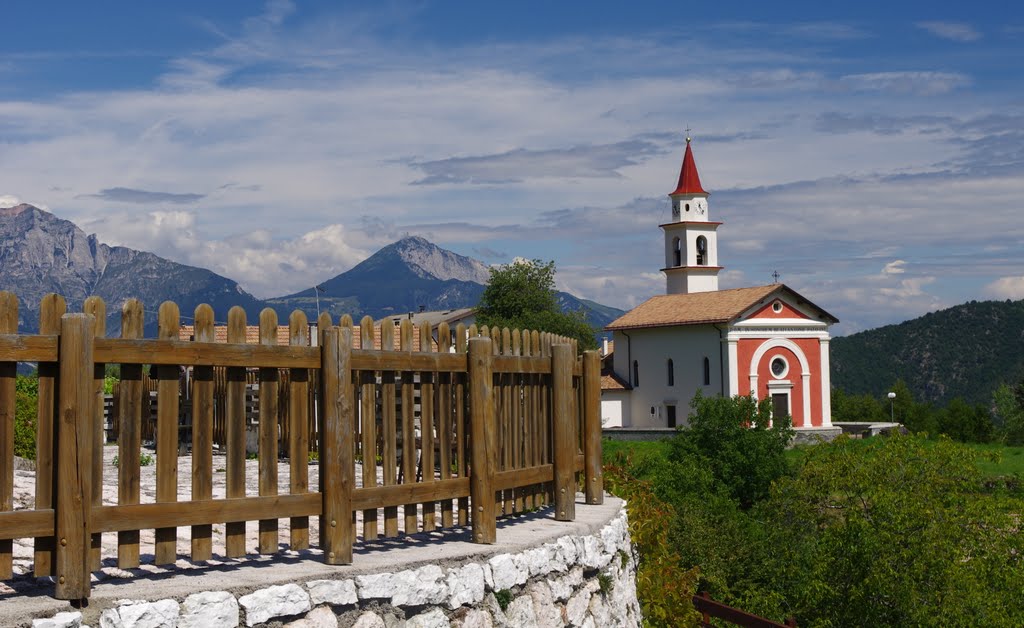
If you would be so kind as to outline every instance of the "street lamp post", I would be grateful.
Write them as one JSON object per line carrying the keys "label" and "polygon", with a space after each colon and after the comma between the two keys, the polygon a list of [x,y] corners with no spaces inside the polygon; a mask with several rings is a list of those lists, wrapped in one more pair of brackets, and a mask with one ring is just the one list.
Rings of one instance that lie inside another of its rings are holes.
{"label": "street lamp post", "polygon": [[887,396],[890,401],[890,414],[891,422],[894,422],[894,400],[896,397],[896,392],[889,392]]}
{"label": "street lamp post", "polygon": [[314,285],[313,288],[316,296],[317,316],[317,320],[319,320],[320,314],[319,293],[324,290],[323,285]]}

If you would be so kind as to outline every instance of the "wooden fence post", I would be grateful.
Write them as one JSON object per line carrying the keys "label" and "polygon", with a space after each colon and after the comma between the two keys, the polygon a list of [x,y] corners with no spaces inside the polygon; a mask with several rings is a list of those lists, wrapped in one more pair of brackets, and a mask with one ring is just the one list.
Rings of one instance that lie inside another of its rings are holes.
{"label": "wooden fence post", "polygon": [[[246,494],[246,369],[241,367],[228,367],[225,372],[226,383],[225,418],[225,430],[227,446],[225,490],[227,498],[243,498]],[[244,556],[246,552],[246,521],[227,522],[225,526],[225,553],[227,557],[235,557]],[[246,344],[246,311],[239,306],[234,306],[228,312],[227,340],[228,344]]]}
{"label": "wooden fence post", "polygon": [[[278,416],[279,372],[277,368],[259,368],[258,427],[258,488],[260,496],[278,496]],[[261,554],[277,553],[279,546],[278,519],[259,519],[258,550]],[[278,319],[276,311],[270,308],[264,308],[259,315],[259,332],[260,344],[266,346],[276,346],[277,342]]]}
{"label": "wooden fence post", "polygon": [[[54,464],[56,448],[55,433],[56,419],[58,363],[39,363],[38,369],[37,451],[36,460],[36,509],[47,509],[53,507],[56,481],[54,471]],[[51,293],[43,297],[40,303],[40,313],[39,334],[59,336],[62,317],[66,311],[66,303],[62,296]],[[53,575],[54,566],[53,561],[55,540],[53,536],[35,538],[34,567],[34,576],[44,577]]]}
{"label": "wooden fence post", "polygon": [[574,391],[572,385],[572,379],[575,354],[570,344],[553,344],[551,348],[552,352],[552,433],[554,456],[554,485],[555,519],[559,521],[572,521],[575,517],[575,458],[577,449],[576,418],[572,412]]}
{"label": "wooden fence post", "polygon": [[[0,367],[0,511],[10,511],[14,509],[13,496],[14,474],[14,451],[16,412],[16,362],[1,362]],[[0,334],[16,334],[18,323],[18,302],[16,296],[9,292],[0,292]],[[10,579],[13,575],[13,540],[0,540],[0,579]]]}
{"label": "wooden fence post", "polygon": [[323,524],[320,531],[320,541],[327,565],[351,564],[353,552],[352,494],[354,486],[354,415],[355,409],[351,379],[352,329],[333,327],[323,330],[323,343],[321,348],[322,422],[320,454]]}
{"label": "wooden fence post", "polygon": [[469,342],[468,365],[468,374],[470,393],[470,430],[471,452],[470,481],[472,516],[472,540],[477,543],[492,544],[496,542],[495,494],[493,487],[494,466],[497,455],[497,438],[493,400],[493,366],[492,341],[487,338],[471,338]]}
{"label": "wooden fence post", "polygon": [[[288,418],[290,425],[288,442],[290,471],[290,494],[308,494],[309,436],[309,371],[305,369],[291,369],[289,376],[289,405]],[[289,345],[310,346],[309,329],[306,315],[297,309],[289,316]],[[303,550],[309,548],[309,517],[292,517],[290,523],[290,549],[295,550]]]}
{"label": "wooden fence post", "polygon": [[603,504],[603,492],[600,391],[600,357],[598,351],[586,351],[583,355],[584,422],[585,490],[587,504]]}
{"label": "wooden fence post", "polygon": [[[197,366],[193,368],[192,389],[192,500],[210,500],[213,495],[213,461],[212,456],[214,409],[214,368],[210,366]],[[201,304],[194,309],[194,342],[211,343],[215,342],[214,311],[208,304]],[[193,561],[204,561],[212,558],[212,526],[208,524],[191,526],[191,552]]]}
{"label": "wooden fence post", "polygon": [[62,317],[59,347],[59,389],[57,439],[56,499],[54,506],[57,544],[55,550],[56,598],[66,600],[82,600],[90,596],[89,559],[93,441],[92,423],[94,419],[93,406],[95,399],[93,388],[93,317],[85,314],[67,314]]}
{"label": "wooden fence post", "polygon": [[[180,398],[179,369],[174,365],[158,365],[157,370],[156,480],[156,503],[177,503],[178,477],[179,406]],[[155,529],[154,565],[173,564],[177,558],[177,529],[173,527]],[[166,300],[158,309],[158,338],[162,340],[179,340],[180,312],[177,304]]]}
{"label": "wooden fence post", "polygon": [[[94,393],[96,397],[93,408],[95,415],[93,426],[92,492],[91,499],[92,506],[96,508],[102,506],[103,456],[105,440],[104,423],[104,400],[105,364],[94,364]],[[98,296],[89,296],[84,302],[83,311],[93,316],[94,325],[93,336],[102,338],[106,336],[106,305]],[[101,566],[102,535],[98,533],[92,535],[89,565],[89,570],[99,570]]]}

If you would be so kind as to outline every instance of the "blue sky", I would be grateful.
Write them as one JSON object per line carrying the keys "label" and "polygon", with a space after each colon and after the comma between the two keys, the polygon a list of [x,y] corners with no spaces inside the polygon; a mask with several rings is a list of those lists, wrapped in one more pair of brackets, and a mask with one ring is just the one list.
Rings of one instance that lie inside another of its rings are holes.
{"label": "blue sky", "polygon": [[1024,10],[1011,3],[882,3],[462,2],[78,2],[10,3],[3,8],[4,36],[0,40],[0,206],[30,201],[108,241],[219,271],[261,298],[288,293],[333,277],[404,234],[419,234],[447,248],[496,264],[521,256],[556,260],[559,288],[624,309],[664,291],[661,222],[666,221],[688,127],[713,218],[718,219],[722,288],[764,284],[777,269],[783,281],[840,318],[839,335],[898,321],[971,299],[1024,299]]}

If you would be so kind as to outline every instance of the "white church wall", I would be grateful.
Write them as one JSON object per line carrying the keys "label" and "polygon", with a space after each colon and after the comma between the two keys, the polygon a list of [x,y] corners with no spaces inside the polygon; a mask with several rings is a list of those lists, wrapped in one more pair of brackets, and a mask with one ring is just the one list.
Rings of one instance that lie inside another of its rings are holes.
{"label": "white church wall", "polygon": [[[631,427],[665,427],[669,425],[669,406],[675,406],[676,425],[686,425],[690,402],[698,390],[708,397],[722,393],[722,345],[718,331],[712,324],[629,330],[626,334],[615,332],[615,370],[624,379],[630,382],[633,388],[629,395],[628,410]],[[668,359],[672,360],[674,371],[673,385],[669,385]],[[704,383],[704,357],[708,358],[709,374],[708,384]],[[639,371],[639,382],[635,377],[633,366],[635,360]]]}
{"label": "white church wall", "polygon": [[629,396],[628,391],[602,391],[601,408],[601,420],[602,428],[621,427],[629,427],[631,425],[626,414]]}

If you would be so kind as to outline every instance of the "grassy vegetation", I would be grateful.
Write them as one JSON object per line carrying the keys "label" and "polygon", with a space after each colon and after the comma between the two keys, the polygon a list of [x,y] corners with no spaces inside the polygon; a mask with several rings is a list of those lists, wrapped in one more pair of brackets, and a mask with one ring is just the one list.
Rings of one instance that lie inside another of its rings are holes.
{"label": "grassy vegetation", "polygon": [[620,454],[631,458],[636,462],[641,462],[651,458],[666,458],[669,451],[669,443],[667,439],[656,441],[631,441],[603,439],[603,460],[606,465],[617,458]]}
{"label": "grassy vegetation", "polygon": [[[1024,447],[1015,447],[989,443],[987,444],[965,444],[971,449],[984,455],[978,457],[978,468],[985,477],[1004,477],[1010,475],[1016,475],[1024,480]],[[668,440],[647,442],[641,441],[614,441],[605,437],[603,446],[605,464],[615,460],[620,454],[632,458],[634,462],[642,462],[648,459],[668,458],[670,445]],[[811,446],[802,446],[786,451],[785,458],[792,464],[798,464],[807,454]],[[854,446],[867,450],[879,440],[877,436],[874,441],[870,438],[852,442]]]}
{"label": "grassy vegetation", "polygon": [[985,476],[999,476],[1016,475],[1024,479],[1024,446],[1007,446],[996,444],[971,444],[970,447],[976,451],[991,454],[991,458],[979,457],[978,466]]}

